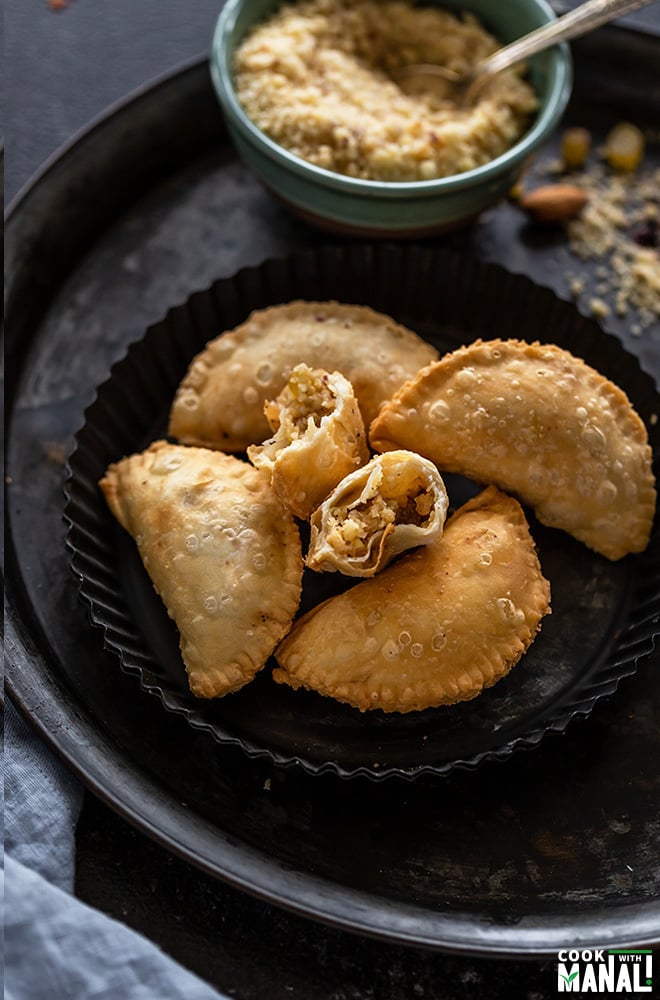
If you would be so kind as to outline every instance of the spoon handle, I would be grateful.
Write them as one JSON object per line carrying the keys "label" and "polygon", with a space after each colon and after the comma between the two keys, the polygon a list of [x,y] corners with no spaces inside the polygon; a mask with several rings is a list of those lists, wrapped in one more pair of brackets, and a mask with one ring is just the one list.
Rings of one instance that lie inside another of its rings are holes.
{"label": "spoon handle", "polygon": [[481,61],[475,68],[473,76],[479,78],[482,74],[489,76],[513,65],[554,44],[572,39],[592,30],[609,21],[649,5],[657,0],[588,0],[584,4],[557,19],[548,25],[544,25],[501,49],[491,56]]}

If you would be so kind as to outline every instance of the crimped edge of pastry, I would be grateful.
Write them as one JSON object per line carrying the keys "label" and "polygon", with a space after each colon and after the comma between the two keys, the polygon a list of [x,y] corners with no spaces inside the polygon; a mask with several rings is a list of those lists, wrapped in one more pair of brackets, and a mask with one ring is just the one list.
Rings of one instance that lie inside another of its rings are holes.
{"label": "crimped edge of pastry", "polygon": [[[290,302],[255,310],[241,324],[212,338],[192,360],[185,375],[178,387],[170,410],[168,434],[184,444],[212,448],[219,448],[231,452],[243,450],[247,444],[243,437],[224,434],[221,442],[196,436],[188,430],[186,420],[187,398],[199,397],[204,392],[210,373],[221,363],[229,362],[234,352],[252,341],[267,340],[269,328],[274,321],[288,322],[300,319],[314,321],[320,312],[345,322],[347,327],[354,323],[383,327],[401,346],[422,352],[430,359],[438,354],[436,349],[412,330],[398,323],[391,317],[367,306],[342,303],[332,299],[326,301],[296,299]],[[316,362],[301,358],[311,365]],[[374,414],[367,414],[367,423]]]}
{"label": "crimped edge of pastry", "polygon": [[387,712],[407,713],[471,700],[508,674],[531,645],[540,630],[543,617],[551,613],[549,581],[543,576],[536,548],[523,509],[517,501],[492,485],[457,510],[448,521],[443,536],[430,546],[402,556],[400,562],[386,569],[377,577],[362,581],[356,586],[365,587],[384,582],[404,562],[415,567],[415,572],[424,575],[434,545],[451,544],[450,538],[452,521],[461,515],[486,508],[496,512],[505,512],[525,553],[525,561],[530,573],[530,583],[525,592],[531,607],[532,626],[516,639],[516,645],[507,656],[497,650],[490,657],[482,656],[474,661],[470,669],[453,678],[436,678],[435,684],[425,678],[413,684],[398,698],[388,683],[376,690],[370,689],[366,694],[364,682],[333,681],[338,671],[325,669],[322,679],[315,672],[315,659],[291,669],[287,661],[295,650],[296,639],[305,624],[322,609],[346,598],[345,594],[329,598],[297,620],[292,629],[274,653],[278,664],[273,671],[274,680],[296,689],[304,688],[347,704],[363,712],[377,708]]}
{"label": "crimped edge of pastry", "polygon": [[[269,607],[266,620],[263,610],[259,613],[260,629],[258,643],[246,636],[245,645],[235,657],[222,665],[207,665],[190,668],[184,651],[185,639],[177,624],[179,645],[191,692],[197,697],[208,699],[220,697],[235,692],[249,683],[264,666],[278,644],[290,629],[300,600],[303,568],[300,534],[291,515],[271,492],[272,497],[282,511],[282,517],[279,522],[285,561],[284,573],[278,582],[278,587],[269,596],[269,600],[277,599],[277,605]],[[127,456],[109,465],[99,484],[112,513],[120,524],[136,541],[121,505],[118,486],[122,462],[131,461],[138,468],[151,468],[153,456],[172,448],[206,452],[210,450],[183,445],[173,445],[165,440],[157,440],[142,452]],[[232,455],[227,455],[216,450],[212,452],[213,460],[242,464],[256,475],[261,475],[251,466]],[[168,614],[176,622],[173,613],[152,579],[151,581]],[[261,492],[271,491],[265,477]]]}
{"label": "crimped edge of pastry", "polygon": [[[516,494],[522,501],[533,507],[540,522],[566,531],[595,551],[614,561],[628,554],[642,552],[648,544],[656,507],[656,490],[652,467],[652,454],[645,425],[626,394],[621,388],[582,359],[557,345],[511,339],[479,339],[444,356],[422,369],[414,378],[407,380],[381,408],[369,429],[370,444],[375,451],[382,452],[405,447],[405,443],[388,434],[387,424],[393,414],[404,412],[414,401],[413,396],[423,386],[430,395],[440,390],[449,379],[476,362],[488,365],[500,364],[503,355],[545,362],[553,358],[569,365],[573,371],[578,370],[584,386],[606,398],[612,412],[613,421],[625,427],[632,441],[644,453],[636,484],[639,490],[637,501],[629,511],[631,517],[625,539],[613,540],[612,535],[605,532],[597,539],[588,531],[574,531],[529,497],[519,492],[517,484],[503,475],[491,478],[492,483],[503,490]],[[426,453],[443,471],[462,475],[479,481],[479,459],[471,460],[469,449],[464,449],[451,456],[440,446],[435,454]]]}

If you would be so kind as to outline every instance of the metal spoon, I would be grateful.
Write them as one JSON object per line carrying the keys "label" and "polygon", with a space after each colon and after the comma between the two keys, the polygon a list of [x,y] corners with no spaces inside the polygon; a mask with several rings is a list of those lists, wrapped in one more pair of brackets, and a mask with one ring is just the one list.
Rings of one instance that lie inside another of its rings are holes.
{"label": "metal spoon", "polygon": [[578,37],[612,20],[649,5],[658,0],[588,0],[584,4],[554,21],[539,28],[498,50],[467,71],[461,73],[436,64],[411,64],[398,67],[390,72],[394,80],[412,87],[417,92],[432,81],[444,80],[451,84],[451,96],[457,103],[470,104],[487,81],[501,71],[557,43]]}

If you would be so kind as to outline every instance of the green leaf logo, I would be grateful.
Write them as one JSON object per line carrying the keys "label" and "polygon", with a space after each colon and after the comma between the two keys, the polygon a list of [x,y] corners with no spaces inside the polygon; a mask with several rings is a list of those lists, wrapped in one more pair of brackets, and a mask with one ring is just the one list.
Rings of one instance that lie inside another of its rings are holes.
{"label": "green leaf logo", "polygon": [[561,978],[564,979],[567,984],[569,984],[577,977],[578,973],[579,972],[575,971],[571,975],[567,977],[562,974],[560,974]]}

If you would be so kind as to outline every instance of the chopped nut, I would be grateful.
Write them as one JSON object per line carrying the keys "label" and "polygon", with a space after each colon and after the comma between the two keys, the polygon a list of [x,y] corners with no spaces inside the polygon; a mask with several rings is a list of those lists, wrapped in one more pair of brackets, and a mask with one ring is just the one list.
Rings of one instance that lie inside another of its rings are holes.
{"label": "chopped nut", "polygon": [[573,127],[566,130],[563,134],[561,141],[561,151],[565,167],[569,169],[576,169],[583,166],[589,154],[591,143],[591,134],[587,129],[580,127]]}
{"label": "chopped nut", "polygon": [[644,135],[638,127],[629,123],[619,123],[608,134],[605,141],[604,152],[605,159],[612,168],[625,171],[633,171],[639,166],[644,156],[645,142]]}
{"label": "chopped nut", "polygon": [[520,206],[538,222],[567,222],[575,217],[582,211],[588,200],[588,193],[576,185],[566,184],[556,184],[541,187],[525,194],[520,200]]}

